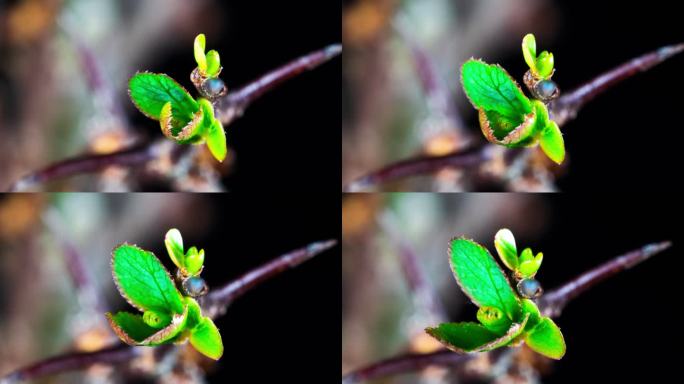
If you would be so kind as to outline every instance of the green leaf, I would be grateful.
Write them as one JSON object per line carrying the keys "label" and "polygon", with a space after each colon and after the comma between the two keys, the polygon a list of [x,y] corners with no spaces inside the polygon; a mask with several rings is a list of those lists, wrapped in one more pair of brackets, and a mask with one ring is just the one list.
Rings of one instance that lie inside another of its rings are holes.
{"label": "green leaf", "polygon": [[490,65],[479,60],[470,59],[464,63],[461,69],[461,79],[464,90],[469,99],[476,109],[496,112],[507,120],[514,121],[532,112],[530,101],[523,93],[517,84],[504,69],[497,65]]}
{"label": "green leaf", "polygon": [[451,240],[449,251],[450,264],[455,277],[463,290],[476,305],[493,307],[501,309],[512,320],[520,319],[520,304],[514,291],[511,287],[506,276],[489,252],[482,246],[470,240],[462,238],[456,238]]}
{"label": "green leaf", "polygon": [[199,109],[198,104],[183,87],[167,75],[150,73],[138,73],[129,80],[129,94],[133,102],[141,112],[152,119],[159,120],[161,115],[162,109],[169,101],[172,105],[172,113],[173,117],[181,121],[187,122],[191,120]]}
{"label": "green leaf", "polygon": [[535,38],[533,34],[528,34],[524,36],[522,43],[522,48],[524,59],[528,66],[536,72],[535,64],[536,66],[536,42]]}
{"label": "green leaf", "polygon": [[514,236],[510,230],[505,228],[498,231],[495,236],[495,247],[500,258],[505,265],[511,270],[516,270],[518,267],[518,261],[517,250]]}
{"label": "green leaf", "polygon": [[172,103],[168,102],[163,107],[159,119],[162,132],[165,136],[182,144],[195,142],[200,137],[199,135],[203,129],[202,123],[204,120],[203,110],[201,109],[194,114],[190,120],[173,115],[172,108]]}
{"label": "green leaf", "polygon": [[553,359],[561,359],[566,351],[566,345],[562,333],[556,324],[549,317],[544,317],[531,331],[526,334],[525,341],[528,346],[535,351],[543,355]]}
{"label": "green leaf", "polygon": [[220,68],[220,58],[219,54],[216,50],[212,50],[207,53],[206,61],[207,59],[207,66],[206,71],[207,77],[213,78],[217,76],[219,72]]}
{"label": "green leaf", "polygon": [[194,298],[190,297],[185,297],[186,304],[188,307],[188,317],[186,327],[189,331],[193,329],[201,322],[202,318],[201,312],[201,308],[198,303]]}
{"label": "green leaf", "polygon": [[513,324],[504,335],[498,335],[479,324],[467,322],[468,323],[444,323],[435,328],[426,328],[426,332],[446,346],[450,350],[461,353],[478,352],[487,351],[504,346],[509,344],[522,333],[527,321],[526,316],[521,324]]}
{"label": "green leaf", "polygon": [[206,135],[207,146],[214,157],[220,162],[224,160],[227,154],[227,147],[225,133],[222,125],[219,121],[215,119]]}
{"label": "green leaf", "polygon": [[123,244],[114,249],[112,256],[112,268],[114,280],[120,292],[129,303],[141,311],[152,310],[159,312],[181,314],[185,311],[181,294],[177,289],[169,273],[158,259],[152,253],[128,244]]}
{"label": "green leaf", "polygon": [[[111,327],[121,340],[130,345],[135,345],[152,346],[165,344],[171,341],[178,336],[185,327],[187,318],[187,305],[183,313],[174,315],[168,325],[161,329],[156,329],[145,323],[144,317],[124,312],[120,312],[113,316],[109,313],[105,314]],[[153,331],[151,334],[150,329]]]}
{"label": "green leaf", "polygon": [[223,355],[223,346],[220,333],[211,319],[206,317],[203,317],[198,325],[191,331],[190,342],[197,351],[212,359],[217,360]]}
{"label": "green leaf", "polygon": [[529,299],[523,298],[521,301],[522,308],[522,312],[524,316],[529,316],[528,322],[525,327],[525,331],[529,331],[535,327],[541,321],[542,317],[540,312],[537,306],[533,301]]}
{"label": "green leaf", "polygon": [[113,315],[109,312],[105,314],[110,325],[115,332],[125,343],[134,345],[149,337],[158,331],[158,330],[145,323],[142,316],[126,312],[119,312]]}
{"label": "green leaf", "polygon": [[544,153],[553,161],[558,164],[560,164],[564,161],[565,153],[564,140],[561,132],[557,124],[553,121],[549,121],[549,124],[542,130],[540,138],[540,145]]}
{"label": "green leaf", "polygon": [[168,253],[170,257],[173,262],[179,269],[183,269],[185,266],[185,256],[182,236],[179,230],[175,228],[172,228],[166,233],[165,238],[165,245]]}
{"label": "green leaf", "polygon": [[204,34],[198,34],[194,41],[194,56],[199,68],[202,73],[205,73],[207,69],[207,60],[205,55],[205,51],[206,39]]}

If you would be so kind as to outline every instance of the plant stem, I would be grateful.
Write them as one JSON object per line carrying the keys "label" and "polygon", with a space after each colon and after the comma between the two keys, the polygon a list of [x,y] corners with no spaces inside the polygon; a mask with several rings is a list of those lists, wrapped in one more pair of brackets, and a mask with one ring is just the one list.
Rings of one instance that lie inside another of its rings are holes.
{"label": "plant stem", "polygon": [[120,364],[141,356],[142,352],[142,347],[133,347],[123,344],[117,345],[93,352],[82,352],[70,353],[46,359],[15,371],[1,378],[0,379],[0,384],[10,384],[20,382],[26,380],[34,380],[41,377],[58,373],[86,368],[95,364],[104,364],[113,365]]}
{"label": "plant stem", "polygon": [[108,154],[87,154],[61,161],[31,173],[23,177],[14,183],[9,187],[9,192],[17,192],[26,191],[40,184],[80,174],[91,173],[101,171],[112,166],[137,167],[141,166],[159,157],[162,152],[160,142],[159,141],[148,144],[139,145]]}
{"label": "plant stem", "polygon": [[215,102],[215,106],[217,117],[224,126],[230,124],[235,118],[240,117],[251,103],[265,93],[275,88],[287,80],[292,78],[306,71],[312,70],[324,63],[337,56],[342,52],[342,48],[341,44],[334,44],[321,49],[307,54],[269,72],[237,90],[229,93]]}
{"label": "plant stem", "polygon": [[453,352],[449,350],[441,350],[439,351],[422,354],[405,354],[386,359],[347,374],[342,377],[342,384],[354,384],[366,381],[409,372],[418,371],[430,366],[451,366],[460,364],[472,358],[475,355],[464,355]]}
{"label": "plant stem", "polygon": [[391,164],[381,169],[354,180],[348,184],[344,189],[345,192],[356,192],[367,191],[378,185],[391,181],[411,176],[433,172],[447,167],[462,168],[473,168],[492,159],[493,150],[493,146],[489,145],[484,145],[477,148],[442,156],[420,156]]}
{"label": "plant stem", "polygon": [[545,316],[558,317],[568,302],[586,291],[590,288],[602,281],[636,265],[669,248],[673,244],[669,241],[649,244],[637,249],[617,257],[588,271],[559,287],[547,293],[540,298],[538,303],[540,310]]}
{"label": "plant stem", "polygon": [[[540,298],[538,304],[540,309],[546,316],[557,317],[568,302],[598,283],[638,264],[663,251],[673,245],[668,241],[649,244],[617,257],[582,274],[563,285],[549,292]],[[342,384],[349,384],[356,383],[366,380],[374,379],[422,369],[429,366],[453,366],[464,362],[474,355],[461,355],[454,352],[443,350],[425,354],[407,354],[383,360],[347,374],[342,377]],[[454,356],[449,357],[449,353]]]}
{"label": "plant stem", "polygon": [[639,73],[647,70],[675,55],[684,51],[684,43],[673,45],[665,46],[655,51],[642,55],[599,75],[590,81],[567,93],[562,96],[550,105],[551,117],[560,127],[568,121],[576,117],[579,110],[588,102],[600,94],[611,88],[617,84]]}
{"label": "plant stem", "polygon": [[[160,150],[160,141],[139,145],[108,154],[102,155],[83,155],[61,161],[29,174],[23,177],[11,185],[8,190],[12,192],[25,191],[39,184],[80,174],[96,172],[103,170],[111,166],[140,167],[160,157],[164,152]],[[225,126],[229,124],[236,118],[241,116],[246,108],[256,99],[288,80],[306,71],[311,70],[339,55],[342,50],[341,44],[334,44],[327,47],[303,56],[269,72],[255,80],[217,100],[215,106],[218,117]],[[189,145],[178,145],[175,147],[186,148],[178,151],[188,150]]]}
{"label": "plant stem", "polygon": [[212,290],[212,292],[207,295],[202,304],[206,315],[211,317],[215,317],[223,314],[234,300],[260,284],[287,270],[295,267],[321,253],[335,246],[337,243],[337,240],[329,240],[312,243],[303,248],[297,249],[281,256],[263,265],[248,272],[220,288]]}
{"label": "plant stem", "polygon": [[[208,295],[205,299],[203,305],[203,313],[214,317],[222,315],[233,301],[255,287],[287,270],[292,268],[335,246],[338,241],[333,239],[311,243],[305,247],[288,252],[269,262],[248,272]],[[95,364],[117,364],[129,361],[141,355],[142,347],[135,347],[124,344],[119,344],[94,352],[85,352],[69,353],[44,360],[12,372],[0,378],[0,384],[10,384],[25,380],[31,380],[48,375],[85,368]],[[157,349],[161,349],[170,346],[164,345]]]}

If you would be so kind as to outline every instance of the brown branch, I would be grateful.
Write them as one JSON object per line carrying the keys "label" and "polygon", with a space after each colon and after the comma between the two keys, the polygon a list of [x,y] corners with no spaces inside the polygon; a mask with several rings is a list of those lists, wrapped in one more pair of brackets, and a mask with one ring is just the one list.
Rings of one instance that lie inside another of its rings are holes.
{"label": "brown branch", "polygon": [[[631,60],[615,68],[600,75],[594,79],[559,98],[556,102],[550,105],[551,116],[560,127],[576,116],[580,108],[599,94],[640,72],[645,71],[673,56],[684,51],[684,43],[664,47]],[[386,166],[379,170],[358,178],[347,185],[344,190],[348,192],[355,192],[369,189],[386,182],[412,176],[435,172],[448,167],[464,168],[477,166],[489,160],[485,155],[476,160],[470,154],[472,149],[465,152],[460,151],[443,156],[435,157],[423,156],[396,162]],[[487,153],[485,149],[491,145],[481,147],[482,154]]]}
{"label": "brown branch", "polygon": [[44,168],[31,173],[23,177],[14,183],[9,187],[8,191],[13,192],[27,191],[43,183],[82,174],[98,172],[113,166],[136,167],[143,165],[159,157],[163,151],[159,141],[148,144],[144,144],[122,150],[108,154],[87,154],[61,161]]}
{"label": "brown branch", "polygon": [[449,350],[442,350],[423,354],[404,354],[384,360],[347,374],[342,377],[342,384],[353,384],[384,377],[421,370],[430,366],[451,366],[458,365],[472,358],[475,355],[464,355],[453,352]]}
{"label": "brown branch", "polygon": [[[162,156],[160,149],[159,140],[151,143],[138,145],[105,155],[96,155],[88,154],[64,160],[29,174],[23,177],[11,185],[8,190],[12,192],[25,191],[42,183],[81,174],[101,171],[111,166],[122,166],[130,168],[142,166]],[[228,125],[236,118],[241,116],[246,108],[255,100],[284,82],[302,73],[313,69],[339,55],[342,49],[341,44],[334,44],[299,58],[272,71],[217,100],[215,106],[218,117],[224,125]],[[178,147],[187,149],[187,145]]]}
{"label": "brown branch", "polygon": [[567,93],[550,105],[552,117],[559,126],[563,125],[568,121],[575,118],[581,107],[602,93],[619,83],[641,72],[646,71],[673,56],[684,51],[684,43],[675,45],[665,46],[657,50],[635,58],[606,72],[603,73],[590,81]]}
{"label": "brown branch", "polygon": [[545,316],[558,317],[568,302],[586,291],[590,288],[602,281],[634,266],[669,248],[673,244],[669,241],[649,244],[637,249],[617,257],[588,271],[559,287],[547,293],[540,298],[538,304],[540,309]]}
{"label": "brown branch", "polygon": [[251,103],[265,93],[275,88],[287,80],[292,78],[304,72],[312,70],[324,63],[337,56],[342,52],[342,48],[341,44],[334,44],[305,55],[269,72],[248,84],[235,91],[231,92],[216,101],[215,106],[218,117],[224,125],[230,124],[235,118],[240,117]]}
{"label": "brown branch", "polygon": [[[617,257],[582,274],[562,286],[547,293],[539,300],[538,305],[540,309],[546,316],[557,317],[568,302],[598,283],[638,264],[663,251],[673,245],[668,241],[650,244]],[[419,370],[429,366],[454,366],[464,362],[474,355],[461,355],[447,350],[423,354],[408,354],[390,358],[349,373],[342,377],[342,384],[351,384],[363,381]]]}
{"label": "brown branch", "polygon": [[214,317],[225,313],[226,309],[234,300],[260,284],[287,270],[295,267],[321,253],[333,247],[337,244],[337,240],[326,240],[312,243],[305,247],[292,251],[248,272],[220,288],[212,290],[210,294],[205,297],[202,305],[208,316]]}
{"label": "brown branch", "polygon": [[[222,315],[233,300],[243,295],[250,290],[285,271],[294,267],[333,247],[337,244],[337,240],[327,240],[312,243],[307,246],[287,253],[265,264],[250,271],[209,294],[205,299],[202,305],[204,313],[213,317]],[[89,367],[95,364],[118,364],[129,361],[141,355],[142,347],[134,347],[123,344],[119,344],[94,352],[84,352],[70,353],[50,358],[17,370],[0,377],[0,384],[10,384],[25,380],[32,380],[45,376]]]}
{"label": "brown branch", "polygon": [[143,353],[141,347],[132,347],[124,344],[120,344],[108,348],[93,352],[79,352],[66,354],[47,359],[20,369],[0,378],[0,384],[8,384],[15,383],[26,380],[34,380],[40,377],[68,371],[82,369],[97,364],[117,365],[131,360],[140,356]]}
{"label": "brown branch", "polygon": [[406,177],[433,172],[449,167],[466,169],[478,166],[492,159],[493,151],[493,145],[484,145],[477,148],[442,156],[421,156],[397,162],[358,178],[349,183],[344,189],[345,192],[356,192],[367,191],[378,185]]}

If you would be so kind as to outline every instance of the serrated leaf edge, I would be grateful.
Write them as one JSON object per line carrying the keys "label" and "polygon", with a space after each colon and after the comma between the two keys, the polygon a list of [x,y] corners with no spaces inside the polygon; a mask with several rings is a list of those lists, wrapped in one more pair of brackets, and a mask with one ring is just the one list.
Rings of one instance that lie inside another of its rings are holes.
{"label": "serrated leaf edge", "polygon": [[185,87],[184,87],[174,79],[168,75],[164,73],[159,73],[147,71],[138,71],[128,79],[128,84],[127,91],[129,98],[137,109],[144,115],[149,118],[153,120],[159,120],[158,118],[150,115],[144,111],[140,107],[132,96],[131,93],[131,81],[136,75],[140,74],[144,74],[161,75],[167,77],[175,83],[186,92],[186,94],[190,96],[190,98],[194,100],[194,97],[189,93]]}
{"label": "serrated leaf edge", "polygon": [[[133,302],[133,301],[125,292],[121,286],[119,281],[114,271],[114,265],[115,251],[123,246],[130,246],[144,252],[148,252],[152,254],[157,260],[161,264],[162,268],[172,282],[174,281],[169,272],[160,260],[156,256],[153,252],[144,249],[134,244],[131,244],[127,242],[124,242],[113,249],[111,253],[110,263],[110,267],[112,272],[113,279],[116,287],[122,297],[133,307],[137,309],[141,312],[145,312],[149,308],[145,308]],[[169,312],[172,313],[172,312],[169,308]]]}

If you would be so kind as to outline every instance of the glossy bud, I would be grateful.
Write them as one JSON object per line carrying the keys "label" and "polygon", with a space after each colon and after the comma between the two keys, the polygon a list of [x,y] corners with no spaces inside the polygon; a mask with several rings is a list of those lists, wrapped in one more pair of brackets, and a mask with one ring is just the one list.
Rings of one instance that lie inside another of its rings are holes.
{"label": "glossy bud", "polygon": [[206,97],[213,99],[222,95],[225,93],[225,85],[224,81],[219,78],[210,78],[202,83],[202,90]]}
{"label": "glossy bud", "polygon": [[194,276],[196,277],[192,277],[185,279],[182,283],[182,287],[184,292],[186,296],[189,296],[194,298],[199,297],[205,295],[208,291],[208,287],[205,281],[202,278]]}
{"label": "glossy bud", "polygon": [[537,280],[533,279],[523,279],[518,282],[517,287],[518,292],[521,296],[529,299],[533,299],[537,298],[542,295],[543,291],[541,285]]}
{"label": "glossy bud", "polygon": [[534,93],[535,97],[545,102],[547,102],[558,97],[560,92],[555,82],[551,80],[543,80],[536,83],[531,91]]}

